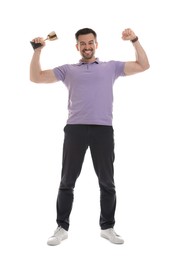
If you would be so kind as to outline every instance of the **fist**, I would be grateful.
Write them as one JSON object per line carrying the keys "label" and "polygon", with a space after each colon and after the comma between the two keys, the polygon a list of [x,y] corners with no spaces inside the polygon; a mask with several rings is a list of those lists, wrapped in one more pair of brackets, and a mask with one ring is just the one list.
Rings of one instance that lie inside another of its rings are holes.
{"label": "fist", "polygon": [[42,46],[37,49],[41,49],[45,46],[45,42],[43,38],[42,37],[39,37],[35,38],[31,41],[37,44],[40,43],[41,45]]}
{"label": "fist", "polygon": [[136,38],[136,36],[134,32],[129,28],[127,29],[125,29],[122,33],[122,39],[125,40],[132,40]]}

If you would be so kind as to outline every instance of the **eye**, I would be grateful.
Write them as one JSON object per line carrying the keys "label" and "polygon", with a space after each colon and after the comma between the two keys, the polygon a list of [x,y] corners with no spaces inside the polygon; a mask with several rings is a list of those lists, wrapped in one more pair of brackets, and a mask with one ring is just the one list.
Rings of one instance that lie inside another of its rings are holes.
{"label": "eye", "polygon": [[85,46],[87,44],[83,42],[82,43],[81,41],[80,46]]}

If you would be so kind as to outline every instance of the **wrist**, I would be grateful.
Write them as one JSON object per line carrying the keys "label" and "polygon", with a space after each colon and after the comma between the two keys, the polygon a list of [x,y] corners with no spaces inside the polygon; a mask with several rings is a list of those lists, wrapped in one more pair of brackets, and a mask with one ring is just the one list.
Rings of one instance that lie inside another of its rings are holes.
{"label": "wrist", "polygon": [[134,42],[138,41],[138,36],[135,37],[135,38],[131,40],[132,43],[136,43]]}
{"label": "wrist", "polygon": [[37,48],[33,51],[36,53],[39,53],[40,55],[41,51],[41,48]]}

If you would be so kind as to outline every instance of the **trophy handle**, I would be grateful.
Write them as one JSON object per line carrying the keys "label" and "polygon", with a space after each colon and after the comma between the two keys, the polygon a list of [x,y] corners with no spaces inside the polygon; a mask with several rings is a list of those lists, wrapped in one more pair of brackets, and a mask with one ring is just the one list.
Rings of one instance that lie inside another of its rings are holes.
{"label": "trophy handle", "polygon": [[42,46],[42,44],[41,43],[37,43],[30,41],[31,45],[32,45],[33,49],[36,49]]}

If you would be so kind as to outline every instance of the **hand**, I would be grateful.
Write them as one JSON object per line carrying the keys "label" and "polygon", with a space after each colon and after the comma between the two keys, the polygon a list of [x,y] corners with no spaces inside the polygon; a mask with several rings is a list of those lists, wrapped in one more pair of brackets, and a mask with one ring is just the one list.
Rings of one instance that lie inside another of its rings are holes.
{"label": "hand", "polygon": [[34,38],[32,41],[32,42],[39,43],[42,45],[42,46],[35,49],[36,50],[41,50],[46,44],[43,38],[41,37],[36,37],[38,38]]}
{"label": "hand", "polygon": [[136,36],[134,32],[129,28],[125,29],[122,33],[122,39],[125,40],[132,40],[136,38]]}

